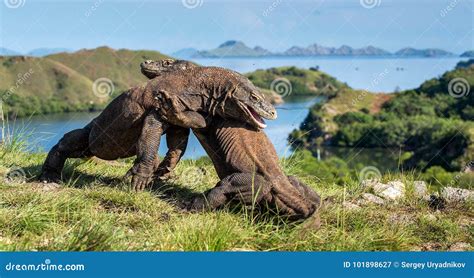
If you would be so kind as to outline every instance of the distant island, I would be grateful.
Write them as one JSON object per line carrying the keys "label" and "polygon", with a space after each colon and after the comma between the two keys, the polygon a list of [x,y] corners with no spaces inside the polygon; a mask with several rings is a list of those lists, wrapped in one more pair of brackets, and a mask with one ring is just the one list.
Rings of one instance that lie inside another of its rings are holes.
{"label": "distant island", "polygon": [[1,47],[0,48],[0,56],[20,56],[20,55],[36,57],[43,57],[48,55],[60,53],[65,52],[72,52],[72,50],[64,48],[40,48],[34,49],[26,53],[21,53],[17,51]]}
{"label": "distant island", "polygon": [[[235,40],[229,40],[219,45],[217,48],[209,50],[200,50],[191,47],[178,50],[170,55],[177,58],[186,59],[198,58],[245,57],[316,57],[318,56],[333,57],[459,57],[474,58],[474,50],[466,51],[459,55],[445,50],[434,48],[418,49],[410,47],[406,47],[392,53],[384,49],[369,45],[361,48],[354,48],[347,45],[343,45],[339,47],[327,47],[315,43],[305,47],[297,46],[293,46],[282,52],[273,52],[260,46],[251,47],[247,46],[244,42]],[[44,57],[49,55],[61,53],[70,53],[74,51],[66,48],[40,48],[34,49],[25,53],[6,48],[0,47],[0,56],[21,56]]]}
{"label": "distant island", "polygon": [[[289,56],[294,57],[323,56],[380,56],[395,57],[454,57],[459,55],[440,49],[433,48],[423,49],[417,49],[409,47],[403,48],[393,53],[378,47],[372,46],[368,46],[360,48],[354,48],[347,45],[343,45],[339,47],[328,47],[317,44],[312,44],[306,47],[294,46],[282,52],[272,52],[260,46],[250,47],[241,41],[234,40],[230,40],[223,43],[214,49],[208,50],[198,50],[194,48],[188,48],[180,50],[171,55],[182,59],[197,58],[241,57],[285,57]],[[470,52],[465,52],[464,55]]]}
{"label": "distant island", "polygon": [[471,51],[467,51],[461,54],[460,57],[463,57],[474,58],[474,50],[469,50]]}

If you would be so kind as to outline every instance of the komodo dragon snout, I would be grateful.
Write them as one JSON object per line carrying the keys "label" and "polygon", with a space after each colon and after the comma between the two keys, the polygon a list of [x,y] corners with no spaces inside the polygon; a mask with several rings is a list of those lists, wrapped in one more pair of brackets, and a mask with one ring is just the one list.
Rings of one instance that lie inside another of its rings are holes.
{"label": "komodo dragon snout", "polygon": [[[272,104],[266,100],[262,92],[247,79],[243,77],[231,93],[232,97],[224,103],[223,107],[228,115],[236,119],[240,119],[244,118],[249,124],[259,129],[262,129],[266,127],[264,119],[273,120],[277,118],[277,114],[276,110]],[[241,114],[243,110],[244,115]]]}

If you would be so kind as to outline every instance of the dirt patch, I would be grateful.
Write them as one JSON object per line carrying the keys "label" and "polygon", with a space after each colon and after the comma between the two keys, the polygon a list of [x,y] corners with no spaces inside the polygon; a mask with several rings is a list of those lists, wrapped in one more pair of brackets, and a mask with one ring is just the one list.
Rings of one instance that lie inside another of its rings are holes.
{"label": "dirt patch", "polygon": [[381,108],[382,108],[383,104],[390,100],[393,96],[394,95],[390,94],[378,93],[380,94],[376,94],[372,103],[372,105],[370,109],[370,112],[373,114],[380,112]]}

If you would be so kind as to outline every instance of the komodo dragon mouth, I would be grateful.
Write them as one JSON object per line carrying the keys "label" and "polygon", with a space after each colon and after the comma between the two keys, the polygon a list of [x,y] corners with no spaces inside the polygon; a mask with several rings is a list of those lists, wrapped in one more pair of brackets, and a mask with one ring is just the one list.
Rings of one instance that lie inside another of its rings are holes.
{"label": "komodo dragon mouth", "polygon": [[245,113],[247,118],[250,119],[251,123],[252,124],[256,127],[262,129],[266,128],[267,126],[264,120],[264,118],[270,120],[276,119],[276,114],[274,110],[273,111],[273,112],[266,111],[258,106],[254,107],[251,106],[242,102],[239,102],[239,104],[242,109]]}
{"label": "komodo dragon mouth", "polygon": [[251,107],[247,105],[244,105],[244,111],[246,112],[250,119],[252,119],[255,125],[262,129],[266,128],[267,124],[266,126],[264,119]]}

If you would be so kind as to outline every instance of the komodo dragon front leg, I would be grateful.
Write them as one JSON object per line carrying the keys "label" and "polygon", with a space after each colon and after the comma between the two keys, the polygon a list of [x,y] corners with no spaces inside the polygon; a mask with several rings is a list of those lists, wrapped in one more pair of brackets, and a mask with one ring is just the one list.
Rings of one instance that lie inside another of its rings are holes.
{"label": "komodo dragon front leg", "polygon": [[150,112],[145,118],[141,134],[137,143],[137,157],[132,168],[128,171],[126,176],[132,176],[132,187],[136,190],[143,190],[153,179],[153,174],[158,164],[158,150],[160,143],[160,139],[166,128],[166,124],[162,122],[156,112]]}
{"label": "komodo dragon front leg", "polygon": [[187,146],[190,130],[190,129],[177,126],[169,126],[166,132],[166,139],[167,143],[168,151],[164,159],[159,165],[155,171],[155,176],[164,179],[168,178],[173,170],[176,166],[184,154]]}
{"label": "komodo dragon front leg", "polygon": [[[155,171],[159,174],[169,173],[168,169],[174,168],[184,153],[186,148],[189,135],[189,128],[202,128],[207,126],[206,118],[197,112],[189,111],[184,111],[177,97],[171,95],[164,91],[160,91],[159,101],[161,109],[159,115],[155,112],[150,113],[145,119],[141,135],[137,144],[137,157],[135,164],[129,172],[132,176],[132,187],[137,190],[142,190],[153,180]],[[158,150],[160,143],[160,139],[165,130],[167,131],[167,141],[169,150],[163,163],[158,168]],[[168,127],[169,123],[177,126]]]}
{"label": "komodo dragon front leg", "polygon": [[178,98],[162,91],[161,94],[160,102],[163,114],[161,115],[161,119],[173,125],[168,127],[166,132],[166,136],[168,151],[164,159],[158,167],[158,168],[155,172],[155,176],[162,178],[167,178],[175,167],[183,155],[186,149],[190,131],[190,127],[195,129],[204,128],[208,125],[207,118],[197,112],[191,111],[183,111],[182,106],[179,102]]}
{"label": "komodo dragon front leg", "polygon": [[197,129],[204,128],[208,125],[205,117],[199,113],[194,111],[187,111],[182,103],[179,98],[179,96],[173,95],[165,91],[160,91],[159,96],[160,104],[162,108],[161,113],[162,111],[161,119],[171,124],[185,128]]}

